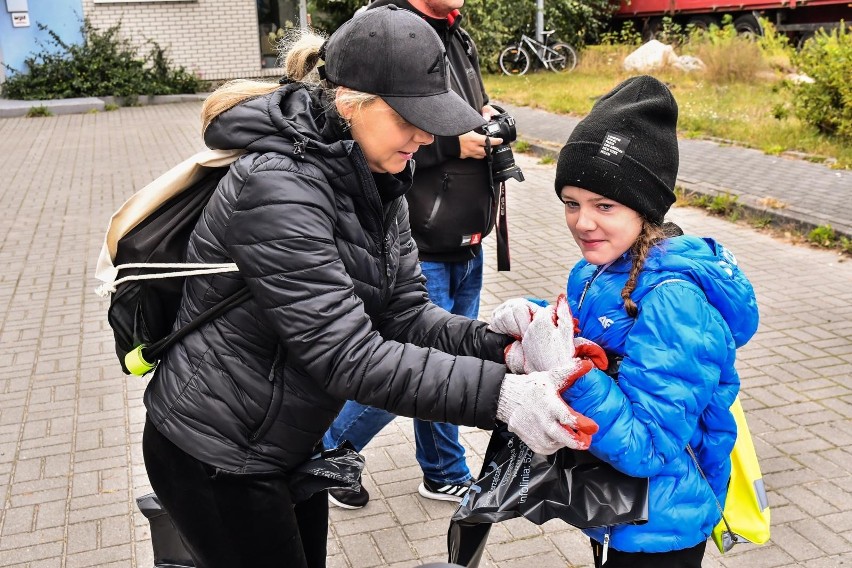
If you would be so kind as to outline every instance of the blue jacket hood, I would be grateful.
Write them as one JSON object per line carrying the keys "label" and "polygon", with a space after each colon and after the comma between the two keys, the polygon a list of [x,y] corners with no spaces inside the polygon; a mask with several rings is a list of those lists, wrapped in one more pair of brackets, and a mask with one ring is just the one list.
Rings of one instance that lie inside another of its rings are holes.
{"label": "blue jacket hood", "polygon": [[[744,345],[756,332],[758,324],[758,309],[752,286],[738,267],[736,258],[730,251],[713,239],[690,236],[681,236],[668,239],[651,252],[645,266],[645,275],[659,281],[643,283],[652,287],[664,279],[674,278],[674,274],[697,285],[703,291],[711,305],[718,311],[729,326],[737,347]],[[626,265],[629,271],[629,260]]]}

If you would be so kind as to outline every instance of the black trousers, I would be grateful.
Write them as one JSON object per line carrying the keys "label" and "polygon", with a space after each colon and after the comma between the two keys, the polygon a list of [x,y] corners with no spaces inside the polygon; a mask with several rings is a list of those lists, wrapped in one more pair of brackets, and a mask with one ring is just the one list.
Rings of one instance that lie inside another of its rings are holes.
{"label": "black trousers", "polygon": [[327,492],[321,491],[300,504],[293,505],[285,479],[279,475],[236,475],[224,473],[188,455],[159,433],[150,421],[146,421],[143,437],[143,453],[149,480],[161,503],[180,532],[197,568],[255,568],[260,567],[325,568],[328,524],[328,509]]}
{"label": "black trousers", "polygon": [[706,541],[690,548],[663,553],[629,553],[616,550],[611,547],[608,550],[606,563],[602,563],[602,554],[603,548],[602,544],[590,538],[594,559],[594,568],[700,568],[705,551]]}

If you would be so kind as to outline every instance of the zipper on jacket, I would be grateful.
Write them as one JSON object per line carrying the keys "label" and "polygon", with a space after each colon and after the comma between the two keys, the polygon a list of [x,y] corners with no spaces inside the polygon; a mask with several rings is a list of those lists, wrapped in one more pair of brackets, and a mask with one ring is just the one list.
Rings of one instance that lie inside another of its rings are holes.
{"label": "zipper on jacket", "polygon": [[586,294],[593,283],[613,262],[608,263],[597,268],[597,269],[589,280],[586,282],[578,302],[577,309],[580,310],[584,301]]}
{"label": "zipper on jacket", "polygon": [[384,238],[382,255],[383,255],[385,270],[385,275],[389,281],[391,277],[391,270],[389,260],[390,239],[389,235],[386,234]]}
{"label": "zipper on jacket", "polygon": [[444,195],[448,188],[449,178],[449,174],[443,173],[442,185],[440,193],[436,197],[428,217],[427,218],[425,224],[426,227],[430,227],[438,212]]}
{"label": "zipper on jacket", "polygon": [[610,540],[610,528],[608,525],[605,529],[601,559],[601,565],[605,565],[607,561],[608,551]]}
{"label": "zipper on jacket", "polygon": [[382,250],[382,256],[384,264],[386,278],[390,281],[391,275],[391,269],[389,260],[390,246],[390,226],[399,211],[402,203],[401,201],[405,197],[399,197],[392,203],[384,220],[382,228],[383,233]]}

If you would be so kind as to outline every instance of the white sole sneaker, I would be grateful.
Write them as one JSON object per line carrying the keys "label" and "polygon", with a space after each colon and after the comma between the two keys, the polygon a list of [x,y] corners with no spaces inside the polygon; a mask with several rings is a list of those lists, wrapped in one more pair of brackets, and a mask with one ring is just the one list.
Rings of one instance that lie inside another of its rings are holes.
{"label": "white sole sneaker", "polygon": [[437,492],[429,490],[422,481],[418,488],[419,495],[429,499],[444,501],[461,502],[468,490],[470,486],[448,484],[443,486]]}
{"label": "white sole sneaker", "polygon": [[332,496],[329,491],[328,498],[329,503],[336,506],[344,509],[353,510],[359,509],[364,507],[365,505],[358,506],[347,504],[343,502],[339,501]]}

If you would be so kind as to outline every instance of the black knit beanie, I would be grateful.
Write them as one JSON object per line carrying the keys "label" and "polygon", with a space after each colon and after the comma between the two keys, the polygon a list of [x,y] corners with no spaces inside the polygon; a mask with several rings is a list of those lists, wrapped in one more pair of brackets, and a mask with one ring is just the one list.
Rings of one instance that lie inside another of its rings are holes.
{"label": "black knit beanie", "polygon": [[564,186],[579,187],[614,200],[638,212],[651,222],[660,225],[675,199],[674,190],[679,160],[676,130],[678,107],[668,88],[651,76],[637,76],[624,81],[596,103],[589,114],[575,128],[560,153],[556,170],[555,189],[559,197]]}

